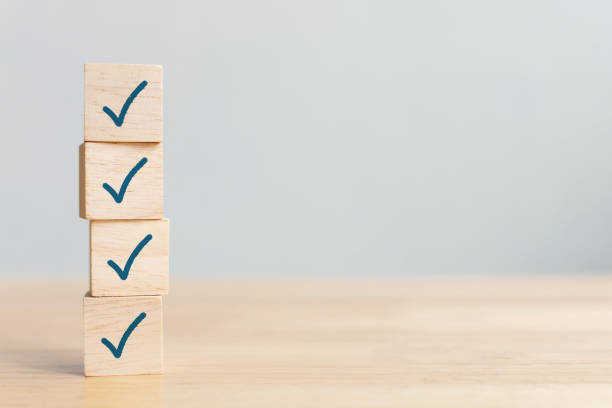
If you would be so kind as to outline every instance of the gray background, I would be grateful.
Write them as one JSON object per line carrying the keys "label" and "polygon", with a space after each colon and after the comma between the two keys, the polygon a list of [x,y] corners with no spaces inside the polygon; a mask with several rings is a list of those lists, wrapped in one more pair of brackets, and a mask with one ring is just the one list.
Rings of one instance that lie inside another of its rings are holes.
{"label": "gray background", "polygon": [[83,62],[153,63],[165,65],[165,166],[166,214],[171,220],[172,276],[258,274],[274,275],[496,273],[580,273],[608,271],[612,265],[612,113],[612,2],[600,1],[321,1],[137,2],[113,1],[1,2],[0,7],[2,160],[0,164],[3,223],[0,241],[3,274],[88,274],[88,222],[77,218],[77,147],[83,139]]}

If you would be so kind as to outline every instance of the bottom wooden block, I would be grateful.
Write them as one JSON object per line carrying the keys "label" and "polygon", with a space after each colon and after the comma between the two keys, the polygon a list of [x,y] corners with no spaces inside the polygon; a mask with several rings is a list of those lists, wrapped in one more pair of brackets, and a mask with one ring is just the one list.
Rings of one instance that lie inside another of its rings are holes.
{"label": "bottom wooden block", "polygon": [[128,375],[133,374],[158,374],[163,372],[163,349],[162,300],[161,296],[105,297],[91,297],[88,292],[83,299],[84,331],[84,372],[86,376]]}

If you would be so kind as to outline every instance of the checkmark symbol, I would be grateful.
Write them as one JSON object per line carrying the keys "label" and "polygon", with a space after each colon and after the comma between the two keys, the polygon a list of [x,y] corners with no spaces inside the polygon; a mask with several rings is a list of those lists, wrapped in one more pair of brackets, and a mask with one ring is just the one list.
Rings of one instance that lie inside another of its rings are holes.
{"label": "checkmark symbol", "polygon": [[109,193],[118,204],[122,202],[128,186],[132,179],[136,174],[147,162],[147,158],[144,157],[132,168],[125,178],[122,184],[118,193],[108,184],[104,183],[102,187]]}
{"label": "checkmark symbol", "polygon": [[151,234],[149,234],[143,238],[135,248],[130,255],[123,269],[123,270],[112,260],[108,260],[107,263],[111,268],[113,268],[120,278],[122,280],[126,280],[129,274],[132,265],[135,259],[141,251],[153,237]]}
{"label": "checkmark symbol", "polygon": [[105,337],[100,340],[111,352],[116,359],[120,358],[124,349],[127,340],[133,331],[138,325],[146,316],[146,312],[142,312],[136,318],[129,326],[125,332],[120,340],[119,344],[117,348]]}
{"label": "checkmark symbol", "polygon": [[103,107],[103,111],[112,119],[116,127],[122,127],[123,123],[128,110],[134,100],[143,89],[147,86],[148,82],[145,80],[140,83],[128,97],[125,102],[118,117],[109,107],[105,106]]}

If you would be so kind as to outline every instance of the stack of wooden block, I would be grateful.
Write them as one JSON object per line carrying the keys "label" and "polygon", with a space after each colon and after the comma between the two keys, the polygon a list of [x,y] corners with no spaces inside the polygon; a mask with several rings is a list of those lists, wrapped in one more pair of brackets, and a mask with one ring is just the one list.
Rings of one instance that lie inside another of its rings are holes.
{"label": "stack of wooden block", "polygon": [[164,218],[163,192],[162,105],[162,66],[151,65],[86,64],[84,94],[84,141],[79,150],[80,172],[80,216],[90,221],[90,291],[85,295],[83,303],[84,327],[84,370],[86,376],[162,373],[163,367],[162,294],[168,293],[169,251],[169,220]]}

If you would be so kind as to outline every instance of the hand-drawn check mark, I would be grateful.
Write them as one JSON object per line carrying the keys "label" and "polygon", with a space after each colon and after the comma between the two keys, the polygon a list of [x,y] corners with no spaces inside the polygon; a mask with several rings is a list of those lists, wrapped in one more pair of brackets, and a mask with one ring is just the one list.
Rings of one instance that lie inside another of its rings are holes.
{"label": "hand-drawn check mark", "polygon": [[147,162],[147,158],[145,156],[132,168],[125,178],[122,184],[118,194],[108,183],[103,183],[103,188],[112,196],[116,203],[121,203],[123,199],[128,186],[131,180],[135,175]]}
{"label": "hand-drawn check mark", "polygon": [[116,359],[120,358],[121,356],[127,340],[133,331],[138,325],[146,316],[146,312],[142,312],[129,326],[125,332],[120,340],[118,347],[116,349],[114,346],[106,337],[102,338],[101,341],[111,352]]}
{"label": "hand-drawn check mark", "polygon": [[148,82],[145,80],[140,83],[129,96],[126,100],[120,112],[118,117],[111,109],[106,106],[103,107],[103,111],[111,118],[117,127],[121,127],[123,123],[128,110],[134,100],[141,91],[147,86]]}
{"label": "hand-drawn check mark", "polygon": [[108,260],[107,263],[110,267],[114,269],[119,276],[121,280],[126,280],[129,274],[132,265],[135,259],[146,245],[153,237],[150,233],[144,237],[132,252],[127,261],[123,270],[112,260]]}

